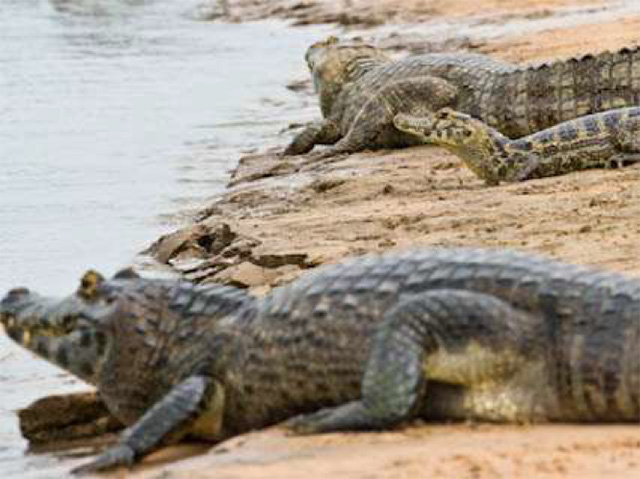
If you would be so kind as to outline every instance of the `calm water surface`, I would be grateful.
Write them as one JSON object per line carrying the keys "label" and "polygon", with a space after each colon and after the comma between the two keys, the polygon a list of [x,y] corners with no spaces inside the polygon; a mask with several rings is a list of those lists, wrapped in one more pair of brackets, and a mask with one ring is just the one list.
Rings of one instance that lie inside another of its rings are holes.
{"label": "calm water surface", "polygon": [[[262,145],[291,120],[287,111],[302,101],[283,87],[290,79],[304,75],[303,53],[307,45],[325,33],[322,29],[289,29],[275,22],[232,25],[197,22],[185,14],[195,3],[177,0],[136,1],[112,0],[1,0],[0,11],[0,295],[12,286],[27,285],[50,295],[70,293],[82,272],[91,266],[109,274],[131,262],[136,253],[157,236],[175,227],[170,214],[199,204],[221,190],[241,150]],[[44,395],[82,387],[67,376],[41,361],[35,360],[0,334],[0,477],[60,477],[70,464],[50,455],[24,455],[26,444],[18,433],[15,410]]]}

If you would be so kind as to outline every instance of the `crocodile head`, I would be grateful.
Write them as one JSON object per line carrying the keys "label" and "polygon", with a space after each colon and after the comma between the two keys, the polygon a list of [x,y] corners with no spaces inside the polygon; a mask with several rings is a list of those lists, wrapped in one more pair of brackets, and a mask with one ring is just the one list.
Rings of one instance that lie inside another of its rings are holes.
{"label": "crocodile head", "polygon": [[[510,140],[499,132],[481,121],[468,115],[449,108],[443,108],[435,112],[419,117],[401,113],[394,117],[394,124],[397,129],[415,136],[424,143],[442,146],[461,158],[470,169],[490,184],[497,184],[499,177],[505,177],[504,168],[508,168],[508,162],[504,162],[506,147]],[[493,165],[502,164],[500,175]]]}
{"label": "crocodile head", "polygon": [[419,138],[422,142],[442,145],[461,146],[478,142],[479,137],[483,135],[485,129],[484,124],[468,115],[449,108],[443,108],[435,112],[419,117],[401,113],[395,116],[394,123],[396,128]]}
{"label": "crocodile head", "polygon": [[82,278],[80,286],[75,293],[62,299],[49,298],[24,288],[13,289],[0,301],[0,321],[10,338],[27,349],[89,383],[96,384],[101,362],[106,350],[108,339],[104,326],[98,319],[100,311],[106,310],[114,299],[113,286],[105,289],[104,284],[127,281],[126,277],[137,277],[130,269],[119,273],[111,282],[106,282],[100,274],[94,271],[88,271]]}
{"label": "crocodile head", "polygon": [[[129,268],[120,272],[108,280],[94,270],[85,273],[77,290],[72,294],[61,299],[47,298],[25,288],[12,289],[0,303],[0,322],[13,340],[34,353],[89,383],[103,387],[106,383],[123,382],[113,377],[125,378],[129,375],[139,382],[158,383],[153,365],[159,362],[167,369],[168,356],[178,357],[182,354],[193,357],[196,347],[192,338],[217,333],[217,322],[231,317],[242,308],[253,304],[254,298],[238,288],[215,284],[199,285],[181,280],[141,278]],[[196,367],[186,361],[177,360],[178,367]],[[209,345],[206,341],[199,341],[200,346],[208,351]]]}
{"label": "crocodile head", "polygon": [[332,36],[324,40],[314,43],[308,49],[305,56],[306,61],[312,75],[315,90],[319,96],[322,113],[324,117],[328,117],[337,97],[346,84],[356,79],[372,66],[389,61],[389,57],[373,46],[357,40],[347,41],[339,41],[336,37]]}
{"label": "crocodile head", "polygon": [[[34,353],[98,388],[102,399],[112,413],[125,424],[133,423],[157,399],[167,393],[176,382],[198,370],[207,371],[213,358],[221,359],[212,352],[212,344],[218,337],[220,321],[234,320],[237,312],[254,304],[254,298],[241,289],[220,285],[197,285],[187,281],[146,278],[141,278],[130,270],[123,270],[108,281],[94,271],[86,272],[76,292],[62,299],[46,298],[24,288],[11,290],[0,303],[0,321],[11,338]],[[223,348],[226,336],[216,342]]]}
{"label": "crocodile head", "polygon": [[417,116],[401,113],[394,116],[394,126],[398,129],[419,138],[423,143],[434,144],[444,147],[463,157],[481,155],[496,150],[496,146],[508,139],[481,121],[466,114],[446,107],[424,116]]}

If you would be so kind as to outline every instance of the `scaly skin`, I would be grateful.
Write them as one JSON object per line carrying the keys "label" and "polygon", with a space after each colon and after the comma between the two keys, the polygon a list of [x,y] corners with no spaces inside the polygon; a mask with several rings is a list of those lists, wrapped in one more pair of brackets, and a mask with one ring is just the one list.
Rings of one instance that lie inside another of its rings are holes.
{"label": "scaly skin", "polygon": [[640,161],[640,107],[630,107],[589,115],[565,122],[517,140],[511,140],[496,130],[469,115],[445,108],[435,113],[420,117],[398,114],[394,120],[395,128],[418,137],[422,142],[442,146],[460,157],[471,170],[489,185],[495,185],[502,181],[522,181],[526,179],[560,175],[574,171],[600,167],[622,166]]}
{"label": "scaly skin", "polygon": [[286,156],[307,153],[317,144],[334,145],[317,157],[368,149],[409,146],[415,144],[414,138],[396,130],[393,126],[393,117],[400,112],[421,115],[448,105],[454,106],[459,95],[466,95],[466,87],[478,84],[487,76],[516,70],[516,66],[481,55],[469,54],[434,54],[411,56],[395,62],[373,46],[360,42],[340,42],[333,36],[326,40],[313,44],[306,53],[306,60],[312,75],[324,119],[312,124],[295,137],[285,151]]}
{"label": "scaly skin", "polygon": [[308,152],[317,144],[334,145],[314,156],[319,158],[369,149],[405,147],[415,144],[415,139],[393,128],[393,118],[398,113],[420,116],[447,106],[479,119],[511,138],[519,138],[574,118],[611,109],[640,105],[640,47],[593,55],[531,67],[522,67],[494,60],[487,56],[464,54],[433,54],[410,56],[394,62],[372,46],[361,43],[344,43],[332,37],[309,47],[306,57],[319,97],[324,119],[314,123],[298,135],[286,149],[284,154],[300,154]]}
{"label": "scaly skin", "polygon": [[[362,257],[316,270],[260,299],[233,288],[221,286],[200,287],[187,282],[143,279],[125,273],[107,281],[94,273],[87,273],[77,293],[56,303],[23,289],[11,291],[0,305],[0,318],[10,337],[28,349],[95,384],[108,409],[128,427],[117,444],[79,471],[85,472],[131,463],[154,449],[188,434],[215,441],[290,418],[289,427],[298,432],[383,428],[413,417],[517,421],[638,422],[640,413],[640,280],[616,274],[601,272],[514,252],[472,249],[431,249]],[[77,367],[78,358],[91,367]]]}

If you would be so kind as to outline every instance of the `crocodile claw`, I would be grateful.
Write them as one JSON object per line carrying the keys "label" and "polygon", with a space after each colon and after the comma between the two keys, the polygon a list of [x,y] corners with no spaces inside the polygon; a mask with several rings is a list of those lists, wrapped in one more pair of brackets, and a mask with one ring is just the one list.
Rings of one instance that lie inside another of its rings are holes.
{"label": "crocodile claw", "polygon": [[330,431],[324,426],[328,418],[333,416],[336,408],[324,408],[314,413],[306,414],[301,414],[290,419],[284,423],[285,427],[291,431],[294,435],[306,435],[320,433]]}
{"label": "crocodile claw", "polygon": [[124,444],[120,444],[110,448],[91,462],[73,469],[71,472],[76,475],[82,475],[114,468],[120,466],[132,466],[135,460],[135,453],[132,448]]}

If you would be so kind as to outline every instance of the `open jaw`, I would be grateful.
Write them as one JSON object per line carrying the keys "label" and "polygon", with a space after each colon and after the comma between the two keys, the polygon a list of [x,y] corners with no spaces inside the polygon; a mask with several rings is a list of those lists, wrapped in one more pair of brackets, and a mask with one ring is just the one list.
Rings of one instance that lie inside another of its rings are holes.
{"label": "open jaw", "polygon": [[106,336],[98,322],[91,317],[96,306],[86,302],[77,293],[61,299],[57,299],[41,296],[24,288],[19,288],[10,291],[0,302],[0,322],[4,327],[8,336],[23,347],[83,380],[91,384],[95,384],[98,365],[105,352]]}

